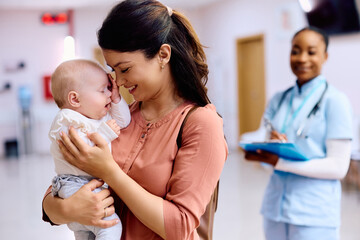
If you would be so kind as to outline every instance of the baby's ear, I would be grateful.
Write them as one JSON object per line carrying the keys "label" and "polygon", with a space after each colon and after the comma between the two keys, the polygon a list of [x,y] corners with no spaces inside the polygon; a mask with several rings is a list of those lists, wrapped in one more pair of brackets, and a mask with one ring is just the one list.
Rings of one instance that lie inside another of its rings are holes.
{"label": "baby's ear", "polygon": [[80,107],[79,95],[78,93],[74,91],[70,91],[68,94],[68,101],[71,106],[76,108],[79,107]]}

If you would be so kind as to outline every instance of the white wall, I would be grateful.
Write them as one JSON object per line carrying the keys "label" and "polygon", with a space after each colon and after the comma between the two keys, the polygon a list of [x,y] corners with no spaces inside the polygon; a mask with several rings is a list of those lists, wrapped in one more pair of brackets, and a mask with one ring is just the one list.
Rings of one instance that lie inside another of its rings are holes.
{"label": "white wall", "polygon": [[[291,36],[297,30],[306,25],[305,19],[298,5],[296,0],[275,0],[271,1],[263,0],[224,0],[199,9],[184,12],[189,17],[206,49],[210,71],[208,86],[210,98],[224,119],[225,132],[230,148],[235,148],[238,142],[237,98],[236,39],[264,33],[265,39],[266,89],[267,100],[276,92],[292,84],[295,80],[289,66],[289,53]],[[35,151],[41,153],[47,153],[49,145],[47,134],[51,121],[57,110],[55,104],[44,101],[42,93],[42,75],[51,73],[61,60],[63,48],[63,39],[68,33],[68,26],[45,26],[40,23],[40,17],[43,11],[30,10],[24,11],[0,9],[0,88],[5,81],[10,81],[13,86],[12,90],[5,93],[0,93],[0,156],[4,153],[3,146],[4,139],[16,137],[19,133],[19,117],[17,97],[17,88],[21,85],[29,85],[34,94],[32,108],[34,124],[34,143]],[[359,61],[356,53],[360,53],[360,34],[353,34],[330,37],[329,59],[324,69],[324,74],[328,77],[329,81],[348,95],[353,105],[355,114],[360,115],[360,108],[356,106],[360,99],[358,92],[360,81]],[[96,44],[96,32],[110,7],[106,7],[99,9],[81,9],[74,12],[75,19],[74,23],[77,52],[78,57],[92,58],[92,51]],[[24,60],[27,64],[24,70],[16,72],[7,72],[5,68],[6,64],[19,61]],[[289,26],[281,26],[281,13],[285,10],[291,14]]]}
{"label": "white wall", "polygon": [[[33,125],[32,131],[33,135],[33,144],[34,152],[41,153],[48,153],[50,144],[47,135],[52,119],[55,115],[58,109],[54,103],[45,101],[43,94],[42,76],[51,73],[61,61],[63,49],[63,39],[69,34],[68,25],[46,26],[40,22],[40,17],[43,11],[39,10],[0,10],[0,30],[1,34],[0,43],[0,88],[6,82],[10,82],[12,86],[11,90],[0,94],[0,156],[4,154],[3,143],[6,139],[21,138],[22,125],[17,92],[19,86],[27,86],[32,90],[33,94],[31,111],[32,115]],[[76,41],[76,52],[77,56],[85,58],[93,58],[93,48],[97,46],[96,33],[106,15],[109,8],[101,9],[84,9],[74,12],[74,29]],[[25,61],[26,67],[22,70],[13,72],[6,69],[9,64],[14,65],[20,61]]]}

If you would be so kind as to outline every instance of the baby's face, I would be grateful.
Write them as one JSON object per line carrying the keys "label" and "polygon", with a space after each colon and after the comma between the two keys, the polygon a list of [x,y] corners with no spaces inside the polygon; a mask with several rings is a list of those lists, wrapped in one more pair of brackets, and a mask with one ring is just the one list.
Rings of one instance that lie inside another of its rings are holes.
{"label": "baby's face", "polygon": [[111,92],[108,88],[109,82],[108,78],[105,72],[97,71],[90,71],[84,75],[88,76],[83,81],[87,82],[81,83],[82,87],[78,91],[79,94],[80,108],[77,109],[78,112],[84,115],[89,118],[98,120],[102,118],[107,114],[110,109],[111,105]]}

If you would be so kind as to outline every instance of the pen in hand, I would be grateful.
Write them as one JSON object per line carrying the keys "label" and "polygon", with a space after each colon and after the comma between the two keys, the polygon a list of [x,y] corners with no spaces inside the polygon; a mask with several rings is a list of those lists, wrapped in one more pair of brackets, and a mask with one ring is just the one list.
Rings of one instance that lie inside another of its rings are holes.
{"label": "pen in hand", "polygon": [[287,138],[285,134],[282,134],[277,131],[276,130],[269,119],[264,118],[264,122],[265,126],[270,132],[271,134],[270,139],[273,140],[281,140],[279,141],[283,143],[287,142]]}
{"label": "pen in hand", "polygon": [[282,134],[276,131],[273,131],[272,130],[271,135],[270,139],[274,140],[278,140],[282,143],[283,143],[287,142],[287,138],[285,134]]}

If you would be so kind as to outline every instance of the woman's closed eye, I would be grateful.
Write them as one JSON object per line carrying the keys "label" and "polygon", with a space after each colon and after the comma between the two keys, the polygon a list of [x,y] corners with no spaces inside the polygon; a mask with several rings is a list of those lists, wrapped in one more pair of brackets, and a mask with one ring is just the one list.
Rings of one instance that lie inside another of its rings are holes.
{"label": "woman's closed eye", "polygon": [[124,73],[128,72],[130,68],[130,67],[122,69],[121,68],[121,72]]}

